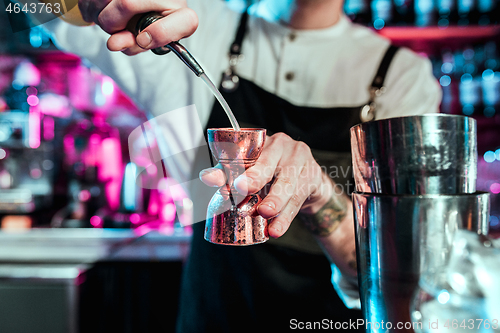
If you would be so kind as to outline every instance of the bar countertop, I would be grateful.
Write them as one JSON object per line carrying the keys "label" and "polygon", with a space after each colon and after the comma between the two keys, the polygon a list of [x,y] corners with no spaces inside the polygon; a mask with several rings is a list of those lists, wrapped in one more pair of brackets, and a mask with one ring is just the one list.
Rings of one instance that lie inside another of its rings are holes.
{"label": "bar countertop", "polygon": [[156,231],[152,231],[142,234],[130,229],[67,229],[36,228],[27,230],[11,231],[0,231],[0,264],[17,263],[43,264],[52,263],[91,264],[98,261],[172,261],[185,260],[188,254],[191,236],[181,229],[165,234]]}

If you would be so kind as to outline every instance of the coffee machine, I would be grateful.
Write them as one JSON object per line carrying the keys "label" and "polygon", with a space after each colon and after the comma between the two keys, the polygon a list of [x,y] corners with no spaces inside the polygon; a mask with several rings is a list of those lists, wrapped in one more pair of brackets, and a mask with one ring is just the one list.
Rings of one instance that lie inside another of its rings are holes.
{"label": "coffee machine", "polygon": [[45,124],[45,132],[51,130],[47,128],[54,122],[50,117],[45,117],[35,112],[25,112],[21,110],[13,110],[0,113],[0,214],[23,213],[30,213],[36,210],[50,206],[52,202],[54,174],[54,150],[51,140],[47,140],[50,136],[43,137],[42,129]]}

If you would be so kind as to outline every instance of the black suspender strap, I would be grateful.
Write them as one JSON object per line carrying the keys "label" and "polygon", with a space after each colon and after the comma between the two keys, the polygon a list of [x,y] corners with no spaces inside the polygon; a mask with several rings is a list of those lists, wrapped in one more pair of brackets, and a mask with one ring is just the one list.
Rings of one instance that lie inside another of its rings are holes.
{"label": "black suspender strap", "polygon": [[239,78],[235,72],[235,68],[238,63],[242,58],[243,56],[241,52],[242,50],[242,45],[245,34],[247,30],[248,12],[248,7],[243,14],[242,12],[237,30],[234,41],[231,45],[229,52],[229,65],[227,69],[224,73],[221,83],[221,88],[226,92],[231,92],[235,91],[238,87],[239,83]]}
{"label": "black suspender strap", "polygon": [[385,54],[380,64],[377,72],[372,82],[371,87],[374,88],[379,89],[383,87],[383,84],[389,67],[394,56],[399,48],[399,47],[392,45],[390,45]]}
{"label": "black suspender strap", "polygon": [[360,118],[363,122],[372,121],[375,117],[376,107],[375,98],[383,94],[385,91],[384,83],[386,75],[393,58],[397,51],[398,51],[399,47],[392,45],[390,45],[385,54],[380,64],[376,74],[372,82],[369,90],[370,94],[370,99],[368,103],[361,108],[360,114]]}
{"label": "black suspender strap", "polygon": [[233,56],[237,56],[241,54],[241,47],[247,28],[248,14],[248,10],[245,10],[245,11],[241,16],[239,24],[235,38],[231,46],[230,51],[230,55]]}

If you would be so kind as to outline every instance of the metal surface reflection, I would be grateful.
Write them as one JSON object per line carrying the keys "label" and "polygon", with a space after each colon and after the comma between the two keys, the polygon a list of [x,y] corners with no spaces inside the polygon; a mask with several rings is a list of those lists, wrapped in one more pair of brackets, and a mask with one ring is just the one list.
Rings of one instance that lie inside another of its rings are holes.
{"label": "metal surface reflection", "polygon": [[476,121],[472,118],[454,115],[434,114],[386,119],[360,124],[351,129],[351,142],[353,157],[353,168],[357,191],[369,193],[404,194],[441,194],[472,193],[476,192],[477,166]]}
{"label": "metal surface reflection", "polygon": [[[482,234],[488,234],[489,194],[480,192],[472,194],[446,195],[389,195],[366,193],[353,193],[353,198],[358,266],[358,276],[362,308],[366,320],[370,322],[410,322],[410,302],[423,272],[432,279],[435,271],[447,263],[454,232],[458,229],[470,230]],[[395,329],[394,332],[413,332],[413,329]],[[372,329],[368,332],[385,332],[383,329]]]}

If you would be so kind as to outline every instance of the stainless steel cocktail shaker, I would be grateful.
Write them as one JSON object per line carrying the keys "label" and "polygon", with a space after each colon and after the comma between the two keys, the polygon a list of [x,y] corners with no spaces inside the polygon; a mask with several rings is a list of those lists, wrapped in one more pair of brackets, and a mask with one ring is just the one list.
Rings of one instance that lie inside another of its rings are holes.
{"label": "stainless steel cocktail shaker", "polygon": [[[358,277],[362,310],[366,320],[373,324],[366,326],[366,332],[386,332],[388,327],[382,328],[381,322],[392,323],[391,332],[414,332],[410,315],[410,305],[418,285],[423,276],[430,280],[439,268],[447,264],[454,230],[463,229],[473,231],[479,234],[487,234],[489,214],[489,193],[476,193],[477,166],[476,121],[469,117],[437,114],[424,115],[386,119],[361,124],[351,128],[351,140],[356,191],[352,197],[353,201],[358,265]],[[396,327],[397,322],[409,324]]]}

